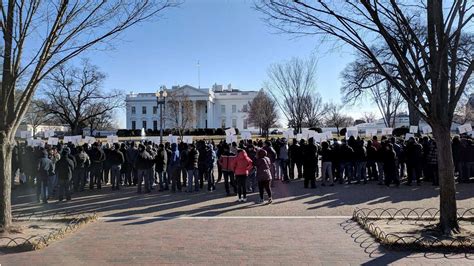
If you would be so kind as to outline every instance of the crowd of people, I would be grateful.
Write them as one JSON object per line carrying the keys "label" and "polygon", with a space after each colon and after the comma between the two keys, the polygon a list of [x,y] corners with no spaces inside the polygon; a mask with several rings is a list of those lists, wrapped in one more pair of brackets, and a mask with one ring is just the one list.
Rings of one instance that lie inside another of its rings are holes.
{"label": "crowd of people", "polygon": [[[264,192],[267,192],[267,202],[272,203],[272,187],[277,180],[287,183],[295,179],[304,179],[304,188],[316,188],[319,177],[321,186],[333,186],[337,184],[365,184],[369,181],[376,181],[379,185],[398,186],[406,179],[406,185],[421,185],[422,180],[437,186],[439,182],[437,167],[438,162],[436,141],[428,137],[404,139],[382,137],[380,140],[375,136],[369,140],[351,137],[348,139],[325,141],[319,144],[312,139],[290,140],[291,144],[284,138],[265,140],[243,140],[231,143],[200,140],[191,144],[183,143],[155,144],[149,141],[116,143],[112,145],[97,142],[92,145],[75,146],[70,143],[44,147],[16,146],[13,153],[12,168],[14,173],[19,173],[21,184],[36,184],[37,198],[39,202],[47,203],[49,199],[70,200],[72,193],[84,191],[88,185],[89,190],[102,189],[103,185],[110,184],[112,190],[119,190],[124,186],[136,186],[138,193],[149,193],[153,190],[190,193],[199,191],[205,188],[211,192],[216,190],[216,184],[223,180],[226,196],[237,195],[239,201],[247,202],[247,193],[259,191],[259,202],[264,202]],[[472,139],[455,136],[452,141],[452,152],[458,182],[469,182],[474,168],[474,144]]]}

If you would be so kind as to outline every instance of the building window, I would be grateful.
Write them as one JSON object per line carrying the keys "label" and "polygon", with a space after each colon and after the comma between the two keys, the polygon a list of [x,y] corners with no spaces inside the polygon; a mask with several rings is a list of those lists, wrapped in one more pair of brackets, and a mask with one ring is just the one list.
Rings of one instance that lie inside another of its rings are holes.
{"label": "building window", "polygon": [[154,120],[153,123],[153,130],[155,130],[155,132],[158,128],[158,121]]}
{"label": "building window", "polygon": [[207,115],[208,111],[208,108],[206,104],[205,108],[205,112]]}
{"label": "building window", "polygon": [[237,127],[237,119],[233,118],[235,119],[232,119],[232,127],[235,128]]}
{"label": "building window", "polygon": [[142,106],[142,114],[146,114],[147,112],[146,106]]}
{"label": "building window", "polygon": [[137,107],[133,106],[131,108],[131,114],[134,115],[136,114],[136,108]]}
{"label": "building window", "polygon": [[226,127],[226,119],[224,118],[222,118],[221,123],[221,127],[224,128]]}
{"label": "building window", "polygon": [[248,127],[248,123],[247,119],[244,119],[243,122],[243,129],[247,129]]}
{"label": "building window", "polygon": [[225,114],[226,110],[225,105],[221,105],[221,114]]}
{"label": "building window", "polygon": [[232,105],[232,113],[236,113],[237,109],[237,106],[236,105]]}
{"label": "building window", "polygon": [[242,110],[242,112],[248,112],[248,105],[246,104],[244,104]]}
{"label": "building window", "polygon": [[131,126],[132,130],[136,130],[136,121],[131,121]]}
{"label": "building window", "polygon": [[157,113],[158,106],[157,108],[157,106],[153,106],[153,114],[156,115]]}
{"label": "building window", "polygon": [[147,122],[146,121],[142,121],[142,128],[146,130],[147,128]]}

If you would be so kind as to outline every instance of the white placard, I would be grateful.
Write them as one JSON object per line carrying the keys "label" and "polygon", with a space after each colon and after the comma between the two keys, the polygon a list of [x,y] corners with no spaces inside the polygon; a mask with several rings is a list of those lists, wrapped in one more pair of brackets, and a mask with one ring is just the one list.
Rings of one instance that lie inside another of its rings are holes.
{"label": "white placard", "polygon": [[460,134],[467,133],[473,131],[472,128],[471,124],[470,123],[466,123],[466,124],[459,126],[458,129]]}
{"label": "white placard", "polygon": [[428,125],[429,126],[424,126],[422,130],[423,130],[423,133],[426,134],[432,133],[432,128]]}
{"label": "white placard", "polygon": [[394,128],[382,128],[382,135],[392,135],[393,129]]}
{"label": "white placard", "polygon": [[118,136],[113,135],[109,135],[108,137],[107,135],[107,143],[111,145],[115,143],[119,143],[119,141]]}
{"label": "white placard", "polygon": [[324,133],[318,133],[319,138],[320,142],[327,141],[328,139],[326,132],[322,132]]}
{"label": "white placard", "polygon": [[226,143],[229,144],[233,143],[233,142],[237,143],[237,136],[235,135],[229,135],[231,136],[226,136]]}
{"label": "white placard", "polygon": [[53,137],[55,135],[55,131],[53,130],[48,130],[44,131],[44,137],[46,138]]}
{"label": "white placard", "polygon": [[325,132],[327,140],[328,139],[332,139],[333,137],[333,135],[331,131],[326,131],[328,132]]}
{"label": "white placard", "polygon": [[241,138],[245,140],[251,140],[251,132],[247,131],[243,131],[242,133],[241,131]]}
{"label": "white placard", "polygon": [[178,142],[178,136],[173,136],[171,133],[168,137],[168,142],[172,144],[174,143],[177,144]]}
{"label": "white placard", "polygon": [[298,133],[296,136],[297,141],[299,141],[303,138],[301,133]]}
{"label": "white placard", "polygon": [[412,136],[414,138],[415,137],[413,133],[408,133],[405,135],[405,139],[406,141],[409,140]]}
{"label": "white placard", "polygon": [[191,136],[183,136],[183,138],[182,142],[189,144],[192,144],[193,142],[193,137]]}
{"label": "white placard", "polygon": [[346,139],[349,139],[352,135],[352,137],[357,138],[358,134],[358,130],[350,129],[352,130],[347,130],[346,133]]}
{"label": "white placard", "polygon": [[67,143],[71,142],[71,137],[69,136],[64,136],[63,141],[63,143],[67,144]]}
{"label": "white placard", "polygon": [[55,137],[49,137],[48,140],[47,144],[48,143],[50,145],[57,145],[59,141],[59,139]]}
{"label": "white placard", "polygon": [[295,138],[293,129],[289,129],[285,131],[284,130],[283,135],[284,137],[289,140]]}
{"label": "white placard", "polygon": [[84,142],[88,144],[92,144],[91,145],[95,143],[96,141],[95,137],[86,136],[84,139]]}
{"label": "white placard", "polygon": [[358,129],[355,125],[354,127],[350,127],[346,128],[346,132],[351,131],[358,131]]}
{"label": "white placard", "polygon": [[24,139],[27,139],[32,138],[32,132],[30,131],[21,131],[20,133],[20,137]]}
{"label": "white placard", "polygon": [[418,133],[418,128],[420,127],[416,126],[410,126],[409,133],[414,133],[412,134]]}
{"label": "white placard", "polygon": [[366,129],[365,136],[368,137],[372,137],[377,135],[377,129]]}
{"label": "white placard", "polygon": [[160,138],[158,137],[147,137],[147,140],[155,144],[160,144]]}
{"label": "white placard", "polygon": [[233,128],[230,128],[226,130],[225,131],[225,132],[227,136],[234,135],[236,134],[235,128],[231,127]]}
{"label": "white placard", "polygon": [[76,145],[79,145],[81,143],[82,139],[82,135],[75,135],[77,136],[72,136],[72,140],[71,142]]}

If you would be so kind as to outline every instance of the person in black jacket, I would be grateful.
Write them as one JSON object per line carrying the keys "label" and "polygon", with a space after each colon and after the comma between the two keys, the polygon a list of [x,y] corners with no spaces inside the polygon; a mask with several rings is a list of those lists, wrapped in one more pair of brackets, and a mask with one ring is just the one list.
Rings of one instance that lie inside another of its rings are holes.
{"label": "person in black jacket", "polygon": [[312,189],[316,188],[316,173],[318,160],[317,147],[314,143],[314,139],[313,138],[309,138],[307,146],[303,146],[303,150],[304,160],[303,164],[304,188],[308,188],[308,187],[310,183]]}
{"label": "person in black jacket", "polygon": [[384,175],[385,179],[384,181],[386,186],[390,186],[390,184],[394,183],[398,187],[400,183],[398,178],[398,174],[396,162],[397,160],[396,153],[393,148],[393,144],[391,143],[387,143],[386,145],[382,145],[382,149],[383,149],[380,154],[381,154],[384,165],[383,170],[384,168]]}
{"label": "person in black jacket", "polygon": [[64,196],[66,196],[66,200],[71,200],[70,185],[72,178],[75,165],[73,161],[69,157],[69,151],[64,148],[61,154],[61,158],[56,164],[55,170],[58,177],[59,191],[58,200],[61,201],[63,200]]}
{"label": "person in black jacket", "polygon": [[74,191],[84,191],[85,184],[87,180],[87,170],[90,165],[90,159],[88,155],[84,150],[82,146],[77,147],[77,153],[75,156],[77,165],[76,166],[74,173]]}
{"label": "person in black jacket", "polygon": [[97,188],[101,190],[102,175],[102,171],[103,163],[105,160],[105,153],[99,148],[99,144],[98,143],[94,143],[92,150],[90,152],[91,167],[90,168],[90,183],[89,181],[90,190],[94,190],[94,184],[97,184]]}
{"label": "person in black jacket", "polygon": [[333,154],[328,142],[325,141],[320,144],[322,148],[320,153],[321,157],[322,164],[321,168],[322,178],[322,186],[324,186],[328,178],[329,180],[329,184],[330,186],[334,186],[334,180],[332,172],[332,160]]}
{"label": "person in black jacket", "polygon": [[112,190],[119,190],[121,181],[120,179],[121,175],[121,167],[122,165],[125,161],[123,154],[120,150],[120,146],[118,143],[114,143],[113,148],[109,153],[109,157],[108,160],[110,165],[111,171],[111,178]]}
{"label": "person in black jacket", "polygon": [[42,198],[43,203],[48,203],[47,198],[48,200],[48,178],[51,174],[53,170],[53,165],[52,161],[48,158],[48,152],[44,150],[43,149],[42,155],[43,153],[43,157],[39,159],[36,170],[37,170],[37,198],[38,202],[40,202],[40,198]]}
{"label": "person in black jacket", "polygon": [[289,175],[290,179],[294,179],[295,177],[295,167],[296,165],[297,174],[297,178],[301,178],[303,176],[302,165],[302,149],[300,145],[296,139],[293,139],[293,140],[292,144],[288,147],[289,171]]}
{"label": "person in black jacket", "polygon": [[167,151],[165,149],[163,144],[159,144],[159,146],[157,152],[155,156],[155,167],[156,175],[158,175],[159,185],[159,191],[169,190],[168,182],[166,173],[168,157]]}
{"label": "person in black jacket", "polygon": [[407,185],[411,186],[413,180],[416,179],[417,185],[421,185],[421,181],[420,179],[422,170],[423,158],[423,149],[422,145],[417,142],[414,138],[410,138],[407,144],[406,150],[406,159],[408,179]]}
{"label": "person in black jacket", "polygon": [[187,178],[188,176],[187,185],[187,192],[192,192],[193,180],[194,177],[194,181],[195,187],[194,189],[196,192],[199,191],[199,184],[198,175],[199,177],[198,169],[199,153],[196,149],[194,145],[195,144],[189,144],[188,147],[187,158],[185,166],[187,170]]}
{"label": "person in black jacket", "polygon": [[355,184],[360,184],[362,178],[363,180],[363,184],[366,184],[367,182],[366,166],[367,162],[367,154],[366,149],[364,146],[364,141],[358,138],[355,144],[354,149],[354,153],[356,168],[355,166],[356,171],[355,176],[357,180]]}
{"label": "person in black jacket", "polygon": [[139,193],[143,192],[141,187],[144,179],[145,185],[145,190],[146,194],[151,192],[149,183],[150,179],[148,177],[149,170],[152,166],[154,162],[154,158],[151,154],[147,152],[144,145],[140,144],[138,149],[139,153],[136,161],[137,175],[138,179],[137,184],[137,188],[138,186],[137,192]]}

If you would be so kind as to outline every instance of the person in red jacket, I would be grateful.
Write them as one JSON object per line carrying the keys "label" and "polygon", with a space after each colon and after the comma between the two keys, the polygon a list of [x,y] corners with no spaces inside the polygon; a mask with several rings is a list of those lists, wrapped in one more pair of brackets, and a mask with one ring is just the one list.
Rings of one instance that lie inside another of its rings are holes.
{"label": "person in red jacket", "polygon": [[253,168],[252,160],[248,156],[245,150],[239,149],[237,153],[237,157],[232,161],[232,169],[235,175],[236,179],[238,194],[238,202],[244,202],[247,200],[246,195],[246,181],[249,171]]}

